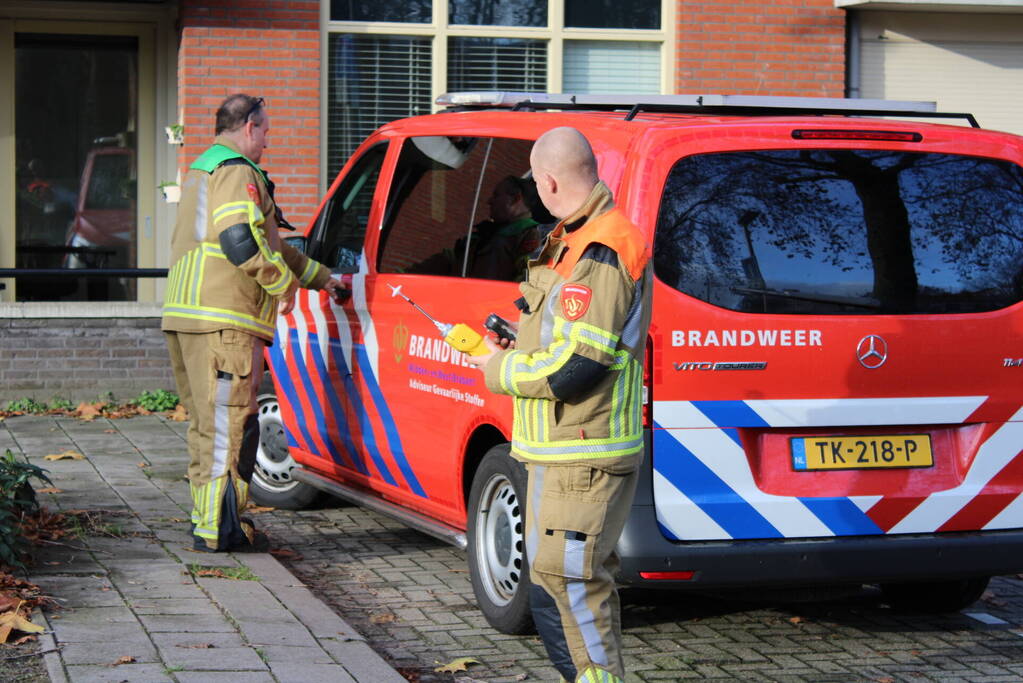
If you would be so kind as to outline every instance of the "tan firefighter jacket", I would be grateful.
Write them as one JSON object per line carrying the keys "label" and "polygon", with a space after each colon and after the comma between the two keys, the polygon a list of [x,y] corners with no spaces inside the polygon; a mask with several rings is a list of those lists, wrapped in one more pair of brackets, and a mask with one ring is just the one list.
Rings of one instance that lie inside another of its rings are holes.
{"label": "tan firefighter jacket", "polygon": [[172,253],[163,311],[162,330],[205,333],[232,327],[272,342],[279,300],[292,294],[298,286],[320,290],[330,277],[330,270],[282,241],[279,237],[271,183],[263,171],[237,151],[229,140],[219,135],[213,145],[193,163],[184,180],[172,242]]}
{"label": "tan firefighter jacket", "polygon": [[536,260],[530,261],[528,280],[519,285],[523,296],[516,304],[522,309],[516,349],[499,352],[484,368],[488,389],[514,396],[513,455],[519,459],[543,464],[584,462],[602,469],[626,471],[636,466],[643,448],[642,421],[642,362],[650,318],[651,288],[650,251],[642,234],[614,205],[608,187],[599,182],[583,207],[555,227]]}

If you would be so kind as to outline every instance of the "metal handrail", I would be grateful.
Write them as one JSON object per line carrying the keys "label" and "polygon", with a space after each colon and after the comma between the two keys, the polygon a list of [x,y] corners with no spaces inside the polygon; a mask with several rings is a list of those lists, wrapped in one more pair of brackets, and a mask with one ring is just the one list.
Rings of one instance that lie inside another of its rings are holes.
{"label": "metal handrail", "polygon": [[167,276],[169,269],[155,268],[83,268],[79,269],[67,268],[0,268],[0,278],[13,278],[37,276],[65,278],[86,277],[99,277],[112,278],[116,277],[139,278],[163,278]]}

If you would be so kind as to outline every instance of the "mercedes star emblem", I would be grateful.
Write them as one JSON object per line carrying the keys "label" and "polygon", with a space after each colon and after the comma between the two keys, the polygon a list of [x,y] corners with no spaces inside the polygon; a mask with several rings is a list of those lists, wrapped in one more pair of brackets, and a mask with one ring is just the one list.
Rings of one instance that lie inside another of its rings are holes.
{"label": "mercedes star emblem", "polygon": [[888,355],[888,347],[886,341],[878,335],[870,334],[862,338],[859,342],[856,351],[857,358],[862,366],[869,369],[875,369],[880,367],[886,362]]}

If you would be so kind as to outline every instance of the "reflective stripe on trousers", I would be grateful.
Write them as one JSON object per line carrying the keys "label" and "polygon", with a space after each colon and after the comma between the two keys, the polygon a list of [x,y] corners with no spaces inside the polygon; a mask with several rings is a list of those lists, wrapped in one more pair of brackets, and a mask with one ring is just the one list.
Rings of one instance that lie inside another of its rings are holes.
{"label": "reflective stripe on trousers", "polygon": [[[584,465],[548,466],[527,463],[528,485],[526,500],[526,549],[534,591],[531,595],[531,606],[540,636],[554,665],[567,680],[618,681],[624,677],[624,666],[621,655],[621,634],[619,601],[613,577],[619,564],[614,548],[631,507],[637,476],[636,471],[623,475],[593,474],[593,468]],[[606,510],[597,529],[562,512],[551,512],[544,502],[559,498],[558,488],[572,481],[588,481],[588,476],[605,487],[594,489],[594,500],[582,504]],[[556,605],[559,619],[551,618],[550,603]],[[564,656],[566,650],[571,660],[569,665]],[[613,492],[609,499],[602,496],[608,491]],[[590,532],[573,531],[573,526]],[[552,496],[545,498],[545,488]]]}

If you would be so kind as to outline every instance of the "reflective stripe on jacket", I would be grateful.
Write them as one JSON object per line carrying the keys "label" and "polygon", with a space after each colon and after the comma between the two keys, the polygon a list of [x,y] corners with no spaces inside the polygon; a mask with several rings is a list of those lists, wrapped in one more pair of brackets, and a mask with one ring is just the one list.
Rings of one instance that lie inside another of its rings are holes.
{"label": "reflective stripe on jacket", "polygon": [[486,366],[486,381],[490,390],[514,396],[513,454],[520,459],[543,463],[590,462],[600,460],[602,467],[633,467],[642,449],[642,359],[650,316],[650,285],[649,249],[640,231],[612,204],[609,190],[600,182],[582,210],[555,227],[537,259],[530,263],[528,281],[520,284],[522,313],[516,349],[497,354]]}
{"label": "reflective stripe on jacket", "polygon": [[[269,181],[260,169],[234,149],[229,141],[219,136],[216,144],[199,157],[186,174],[172,242],[172,255],[164,301],[162,330],[185,332],[209,332],[230,328],[239,329],[272,342],[274,334],[278,301],[292,294],[297,286],[319,290],[330,276],[328,269],[280,240],[275,217],[275,205],[269,191]],[[221,246],[220,233],[240,225],[245,226],[251,239],[252,255],[237,266],[229,261]]]}

